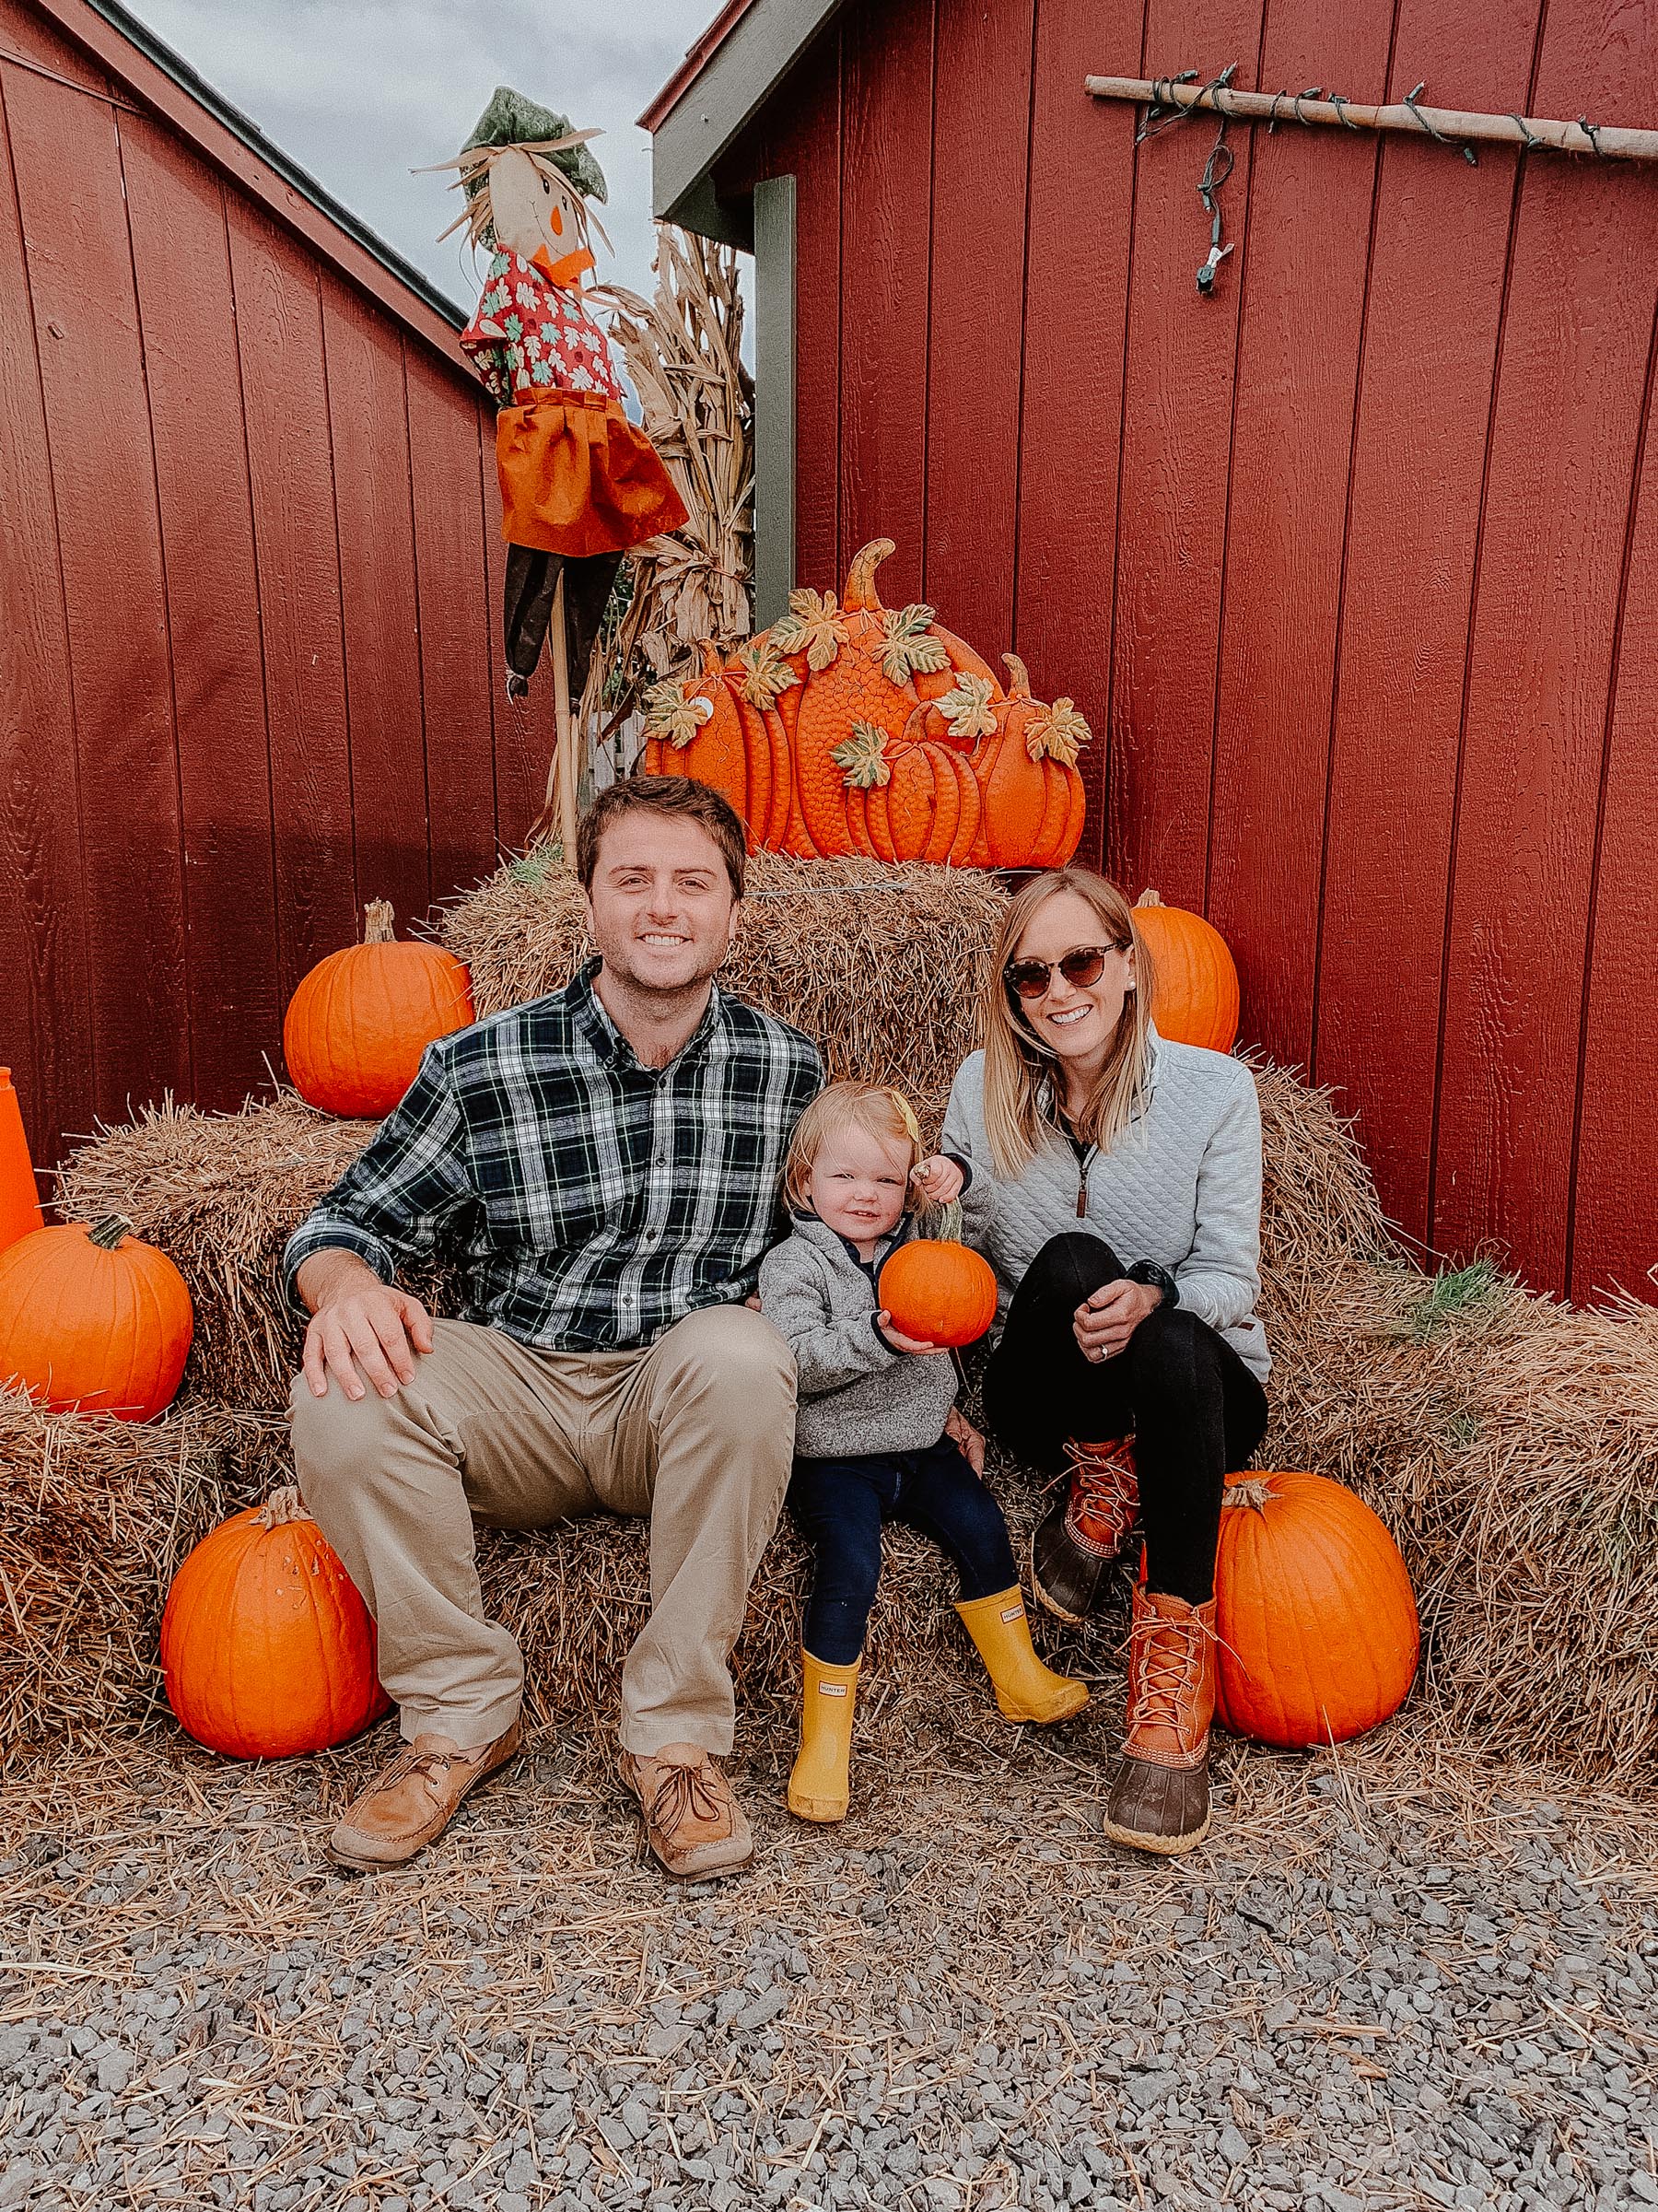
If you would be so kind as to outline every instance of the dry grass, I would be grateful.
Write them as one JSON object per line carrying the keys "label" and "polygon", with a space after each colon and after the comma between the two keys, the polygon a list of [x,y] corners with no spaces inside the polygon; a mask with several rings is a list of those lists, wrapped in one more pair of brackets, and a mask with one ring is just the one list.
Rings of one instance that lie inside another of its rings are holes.
{"label": "dry grass", "polygon": [[188,1407],[154,1424],[44,1413],[18,1393],[0,1391],[0,1755],[7,1760],[41,1745],[92,1743],[154,1710],[160,1685],[155,1660],[160,1609],[174,1572],[186,1551],[235,1506],[261,1494],[286,1441],[279,1425],[205,1403]]}

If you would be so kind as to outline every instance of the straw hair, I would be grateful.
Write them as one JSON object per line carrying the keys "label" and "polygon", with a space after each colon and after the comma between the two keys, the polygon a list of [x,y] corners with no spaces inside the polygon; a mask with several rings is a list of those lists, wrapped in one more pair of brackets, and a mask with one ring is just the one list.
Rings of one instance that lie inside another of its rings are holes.
{"label": "straw hair", "polygon": [[1128,993],[1104,1062],[1080,1112],[1066,1117],[1078,1138],[1105,1153],[1114,1147],[1145,1101],[1149,1068],[1149,1033],[1151,1024],[1150,965],[1139,944],[1128,900],[1103,877],[1086,869],[1066,868],[1044,873],[1022,888],[1010,903],[995,950],[986,1006],[985,1115],[987,1136],[998,1175],[1016,1180],[1052,1137],[1053,1120],[1043,1108],[1049,1098],[1056,1117],[1064,1106],[1059,1058],[1040,1039],[1018,1005],[1004,974],[1034,915],[1053,897],[1068,892],[1085,901],[1099,918],[1107,942],[1120,948],[1136,947],[1135,987]]}
{"label": "straw hair", "polygon": [[809,1105],[797,1126],[787,1155],[784,1189],[788,1207],[797,1213],[812,1212],[808,1186],[824,1141],[848,1128],[858,1128],[878,1141],[902,1148],[906,1153],[905,1211],[924,1203],[921,1193],[907,1181],[908,1171],[923,1157],[917,1126],[907,1101],[892,1087],[850,1081],[831,1083]]}

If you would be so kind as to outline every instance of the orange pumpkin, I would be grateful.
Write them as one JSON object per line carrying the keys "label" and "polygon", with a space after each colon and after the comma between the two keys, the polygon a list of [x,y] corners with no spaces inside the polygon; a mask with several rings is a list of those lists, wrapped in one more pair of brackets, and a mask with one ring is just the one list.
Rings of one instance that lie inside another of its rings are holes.
{"label": "orange pumpkin", "polygon": [[1160,1036],[1227,1053],[1237,1040],[1241,996],[1236,968],[1223,938],[1204,918],[1181,908],[1163,905],[1155,890],[1146,890],[1134,907],[1135,930],[1152,970],[1154,1019]]}
{"label": "orange pumpkin", "polygon": [[1086,795],[1075,763],[1080,746],[1091,740],[1089,726],[1069,698],[1060,697],[1050,707],[1033,698],[1025,665],[1015,654],[1003,654],[1012,682],[1006,700],[987,709],[989,727],[973,755],[973,767],[984,791],[982,825],[972,858],[980,866],[1047,869],[1063,866],[1074,855],[1083,826]]}
{"label": "orange pumpkin", "polygon": [[426,1044],[472,1024],[475,1018],[467,968],[449,953],[429,943],[393,941],[393,910],[388,902],[375,901],[367,906],[365,942],[328,955],[304,977],[289,1002],[284,1027],[284,1051],[290,1078],[302,1096],[313,1106],[341,1116],[381,1118],[399,1103],[413,1082]]}
{"label": "orange pumpkin", "polygon": [[1241,1480],[1225,1492],[1216,1570],[1219,1715],[1233,1731],[1283,1748],[1309,1748],[1346,1740],[1379,1725],[1399,1707],[1413,1680],[1419,1656],[1419,1621],[1408,1574],[1393,1539],[1375,1514],[1345,1486],[1314,1473],[1274,1472]]}
{"label": "orange pumpkin", "polygon": [[290,1486],[231,1518],[200,1542],[182,1563],[169,1593],[160,1631],[160,1656],[169,1703],[185,1731],[210,1749],[236,1758],[285,1758],[326,1749],[354,1736],[390,1708],[377,1676],[375,1627],[340,1561],[303,1506],[298,1489]]}
{"label": "orange pumpkin", "polygon": [[146,1422],[169,1404],[178,1388],[193,1335],[193,1304],[182,1276],[167,1255],[132,1236],[130,1221],[111,1215],[98,1222],[34,1229],[0,1253],[0,1383],[12,1382],[52,1410],[103,1411],[131,1422]]}
{"label": "orange pumpkin", "polygon": [[889,862],[917,860],[963,865],[969,859],[983,811],[980,790],[967,760],[946,746],[917,738],[892,743],[878,727],[859,721],[833,755],[844,773],[846,812],[853,849]]}
{"label": "orange pumpkin", "polygon": [[0,1249],[44,1225],[18,1100],[7,1068],[0,1067]]}
{"label": "orange pumpkin", "polygon": [[993,1270],[982,1256],[952,1238],[917,1237],[900,1246],[882,1265],[878,1284],[879,1300],[898,1333],[941,1347],[959,1347],[975,1341],[988,1330],[997,1311],[997,1285]]}

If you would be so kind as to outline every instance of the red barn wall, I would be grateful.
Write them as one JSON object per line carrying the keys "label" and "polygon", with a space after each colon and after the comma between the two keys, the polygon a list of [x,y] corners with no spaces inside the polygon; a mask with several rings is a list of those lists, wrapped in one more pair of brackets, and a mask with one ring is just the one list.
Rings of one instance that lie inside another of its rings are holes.
{"label": "red barn wall", "polygon": [[357,935],[363,904],[384,895],[405,924],[481,874],[524,837],[540,803],[552,736],[545,703],[508,709],[495,680],[493,609],[500,563],[492,411],[456,355],[388,310],[20,0],[0,0],[0,1059],[12,1065],[39,1165],[59,1157],[65,1137],[167,1094],[218,1109],[268,1084],[288,994],[309,965]]}
{"label": "red barn wall", "polygon": [[1656,1295],[1658,1094],[1658,441],[1647,438],[1652,409],[1658,168],[1481,149],[1477,169],[1430,142],[1325,129],[1231,127],[1236,168],[1221,196],[1232,252],[1208,301],[1193,283],[1210,240],[1195,188],[1216,127],[1201,117],[1137,148],[1138,111],[1085,96],[1084,75],[1235,70],[1242,88],[1330,86],[1358,99],[1397,99],[1421,80],[1440,105],[1646,124],[1640,89],[1658,81],[1658,13],[1641,0],[1414,0],[1357,7],[1325,0],[848,0],[720,173],[724,189],[791,170],[798,178],[798,575],[823,586],[870,536],[895,538],[889,597],[924,597],[981,650],[1019,650],[1040,696],[1071,693],[1089,716],[1092,850],[1123,885],[1205,910],[1230,940],[1244,977],[1245,1036],[1337,1090],[1401,1227],[1442,1256],[1503,1253],[1536,1284],[1586,1297],[1614,1282]]}

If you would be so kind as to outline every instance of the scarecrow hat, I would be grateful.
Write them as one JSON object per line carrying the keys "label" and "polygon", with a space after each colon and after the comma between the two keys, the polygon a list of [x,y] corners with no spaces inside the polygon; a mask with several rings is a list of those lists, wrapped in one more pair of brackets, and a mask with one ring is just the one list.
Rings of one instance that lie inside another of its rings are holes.
{"label": "scarecrow hat", "polygon": [[[543,106],[508,86],[496,87],[489,102],[461,150],[463,155],[474,149],[522,146],[544,153],[565,174],[578,193],[604,204],[609,196],[603,172],[584,141],[597,132],[576,133],[569,119]],[[475,188],[476,179],[467,178],[468,197]]]}

